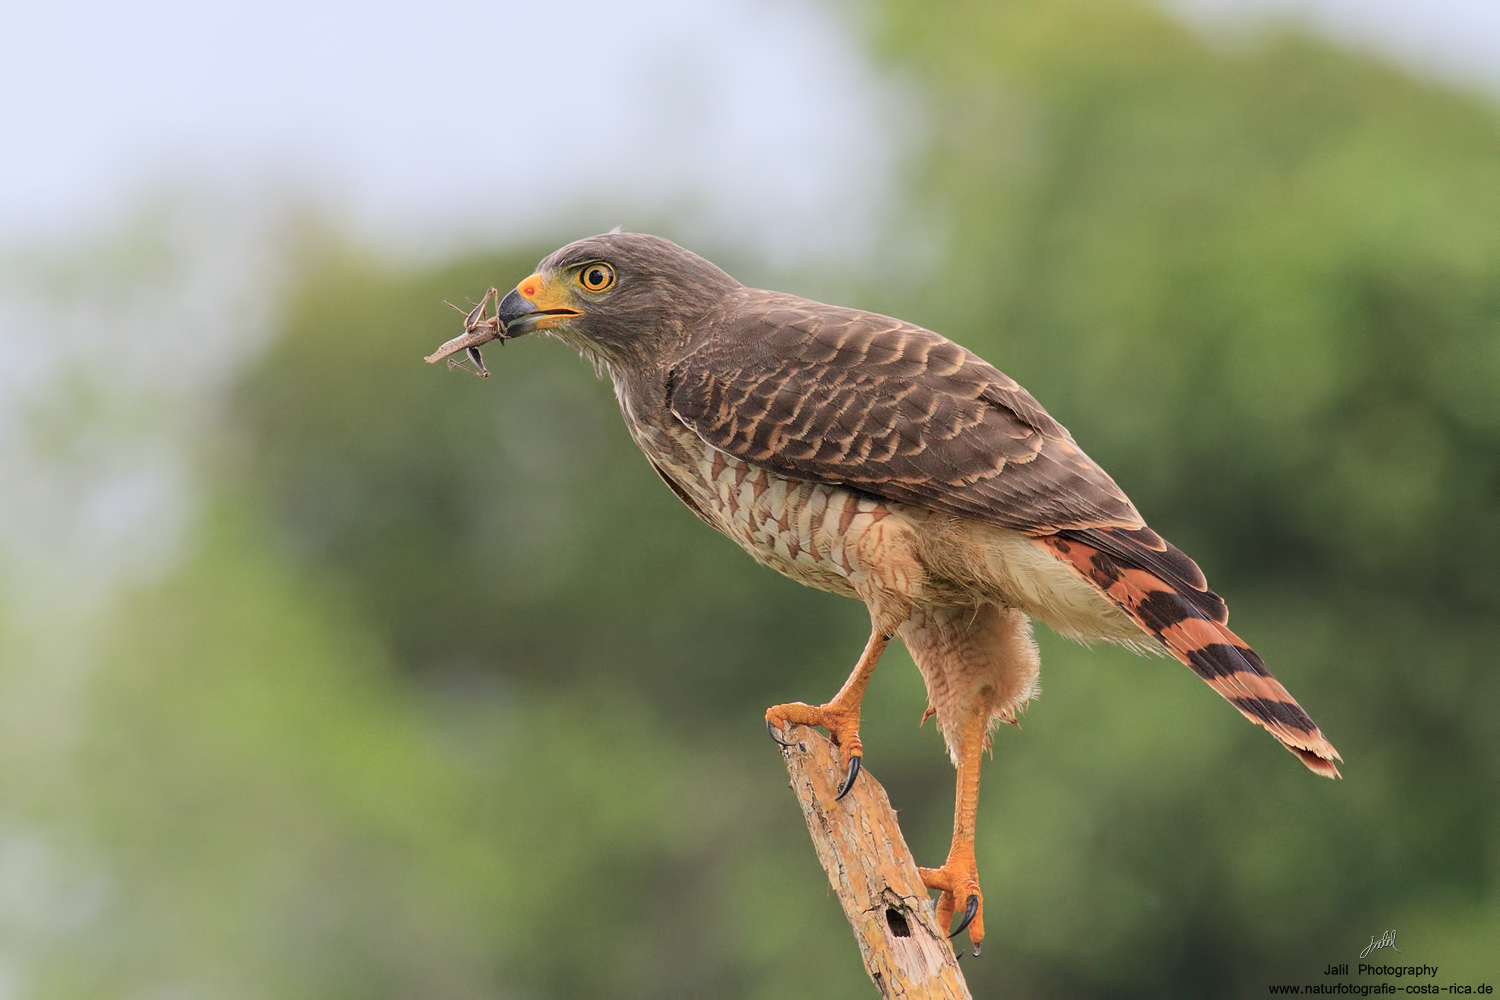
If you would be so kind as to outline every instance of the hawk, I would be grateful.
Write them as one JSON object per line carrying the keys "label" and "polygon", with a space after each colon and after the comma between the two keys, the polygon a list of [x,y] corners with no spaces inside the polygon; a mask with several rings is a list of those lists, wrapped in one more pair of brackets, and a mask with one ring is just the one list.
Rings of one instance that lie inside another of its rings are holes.
{"label": "hawk", "polygon": [[611,232],[557,249],[500,301],[487,332],[474,333],[485,304],[470,314],[466,332],[427,360],[435,361],[483,341],[541,331],[577,349],[612,380],[629,433],[667,486],[704,523],[738,543],[756,560],[801,583],[864,601],[870,614],[870,637],[848,680],[826,704],[776,704],[765,713],[773,738],[788,722],[824,727],[848,763],[840,798],[857,778],[863,753],[859,732],[861,699],[882,652],[896,635],[904,641],[923,677],[933,715],[958,773],[950,853],[941,867],[920,869],[925,885],[940,892],[936,916],[947,927],[959,905],[977,955],[984,936],[983,907],[974,850],[981,754],[995,725],[1011,721],[1037,690],[1040,657],[1030,629],[1035,618],[1071,640],[1108,642],[1175,657],[1318,774],[1337,778],[1338,753],[1256,653],[1227,627],[1227,608],[1192,560],[1148,527],[1128,497],[1024,388],[975,354],[936,333],[895,318],[744,286],[714,264],[657,236]]}

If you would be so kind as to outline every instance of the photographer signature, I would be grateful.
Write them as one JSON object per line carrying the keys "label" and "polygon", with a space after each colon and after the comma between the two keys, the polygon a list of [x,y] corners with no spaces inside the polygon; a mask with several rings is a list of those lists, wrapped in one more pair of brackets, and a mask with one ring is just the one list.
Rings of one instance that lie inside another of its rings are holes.
{"label": "photographer signature", "polygon": [[1395,929],[1386,932],[1378,938],[1372,936],[1369,945],[1359,954],[1361,959],[1367,957],[1372,951],[1389,947],[1400,953],[1400,949],[1396,946]]}

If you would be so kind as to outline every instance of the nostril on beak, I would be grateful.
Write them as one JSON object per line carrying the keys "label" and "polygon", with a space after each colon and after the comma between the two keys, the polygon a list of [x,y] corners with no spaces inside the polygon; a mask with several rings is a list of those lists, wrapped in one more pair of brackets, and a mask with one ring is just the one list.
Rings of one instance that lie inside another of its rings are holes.
{"label": "nostril on beak", "polygon": [[504,296],[497,308],[497,317],[502,324],[508,326],[513,322],[529,314],[533,314],[539,311],[535,304],[522,297],[518,290],[512,290]]}

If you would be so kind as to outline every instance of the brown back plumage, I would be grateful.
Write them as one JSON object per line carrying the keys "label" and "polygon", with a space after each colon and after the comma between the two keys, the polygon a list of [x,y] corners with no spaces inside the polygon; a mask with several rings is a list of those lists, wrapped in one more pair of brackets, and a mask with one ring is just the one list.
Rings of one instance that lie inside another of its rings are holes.
{"label": "brown back plumage", "polygon": [[746,462],[797,479],[845,486],[878,496],[1031,534],[1084,577],[1253,722],[1264,727],[1317,773],[1336,777],[1337,752],[1255,653],[1226,627],[1228,610],[1193,561],[1148,528],[1125,494],[1024,388],[974,354],[933,332],[889,317],[817,303],[778,293],[740,287],[731,294],[668,375],[667,402],[673,414],[710,444]]}

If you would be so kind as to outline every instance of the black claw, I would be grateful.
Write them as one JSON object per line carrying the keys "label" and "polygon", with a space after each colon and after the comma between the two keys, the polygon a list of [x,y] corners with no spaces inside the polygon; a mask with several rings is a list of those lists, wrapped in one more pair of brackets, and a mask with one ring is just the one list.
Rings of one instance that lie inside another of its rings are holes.
{"label": "black claw", "polygon": [[840,800],[848,794],[861,770],[861,756],[852,756],[849,761],[847,775],[836,796],[836,801]]}
{"label": "black claw", "polygon": [[979,897],[976,895],[970,895],[967,901],[964,916],[962,920],[956,928],[951,931],[949,938],[955,937],[968,927],[977,914],[979,906]]}
{"label": "black claw", "polygon": [[783,741],[778,737],[775,725],[768,719],[766,725],[771,737],[776,743],[785,748],[793,746],[796,744]]}

